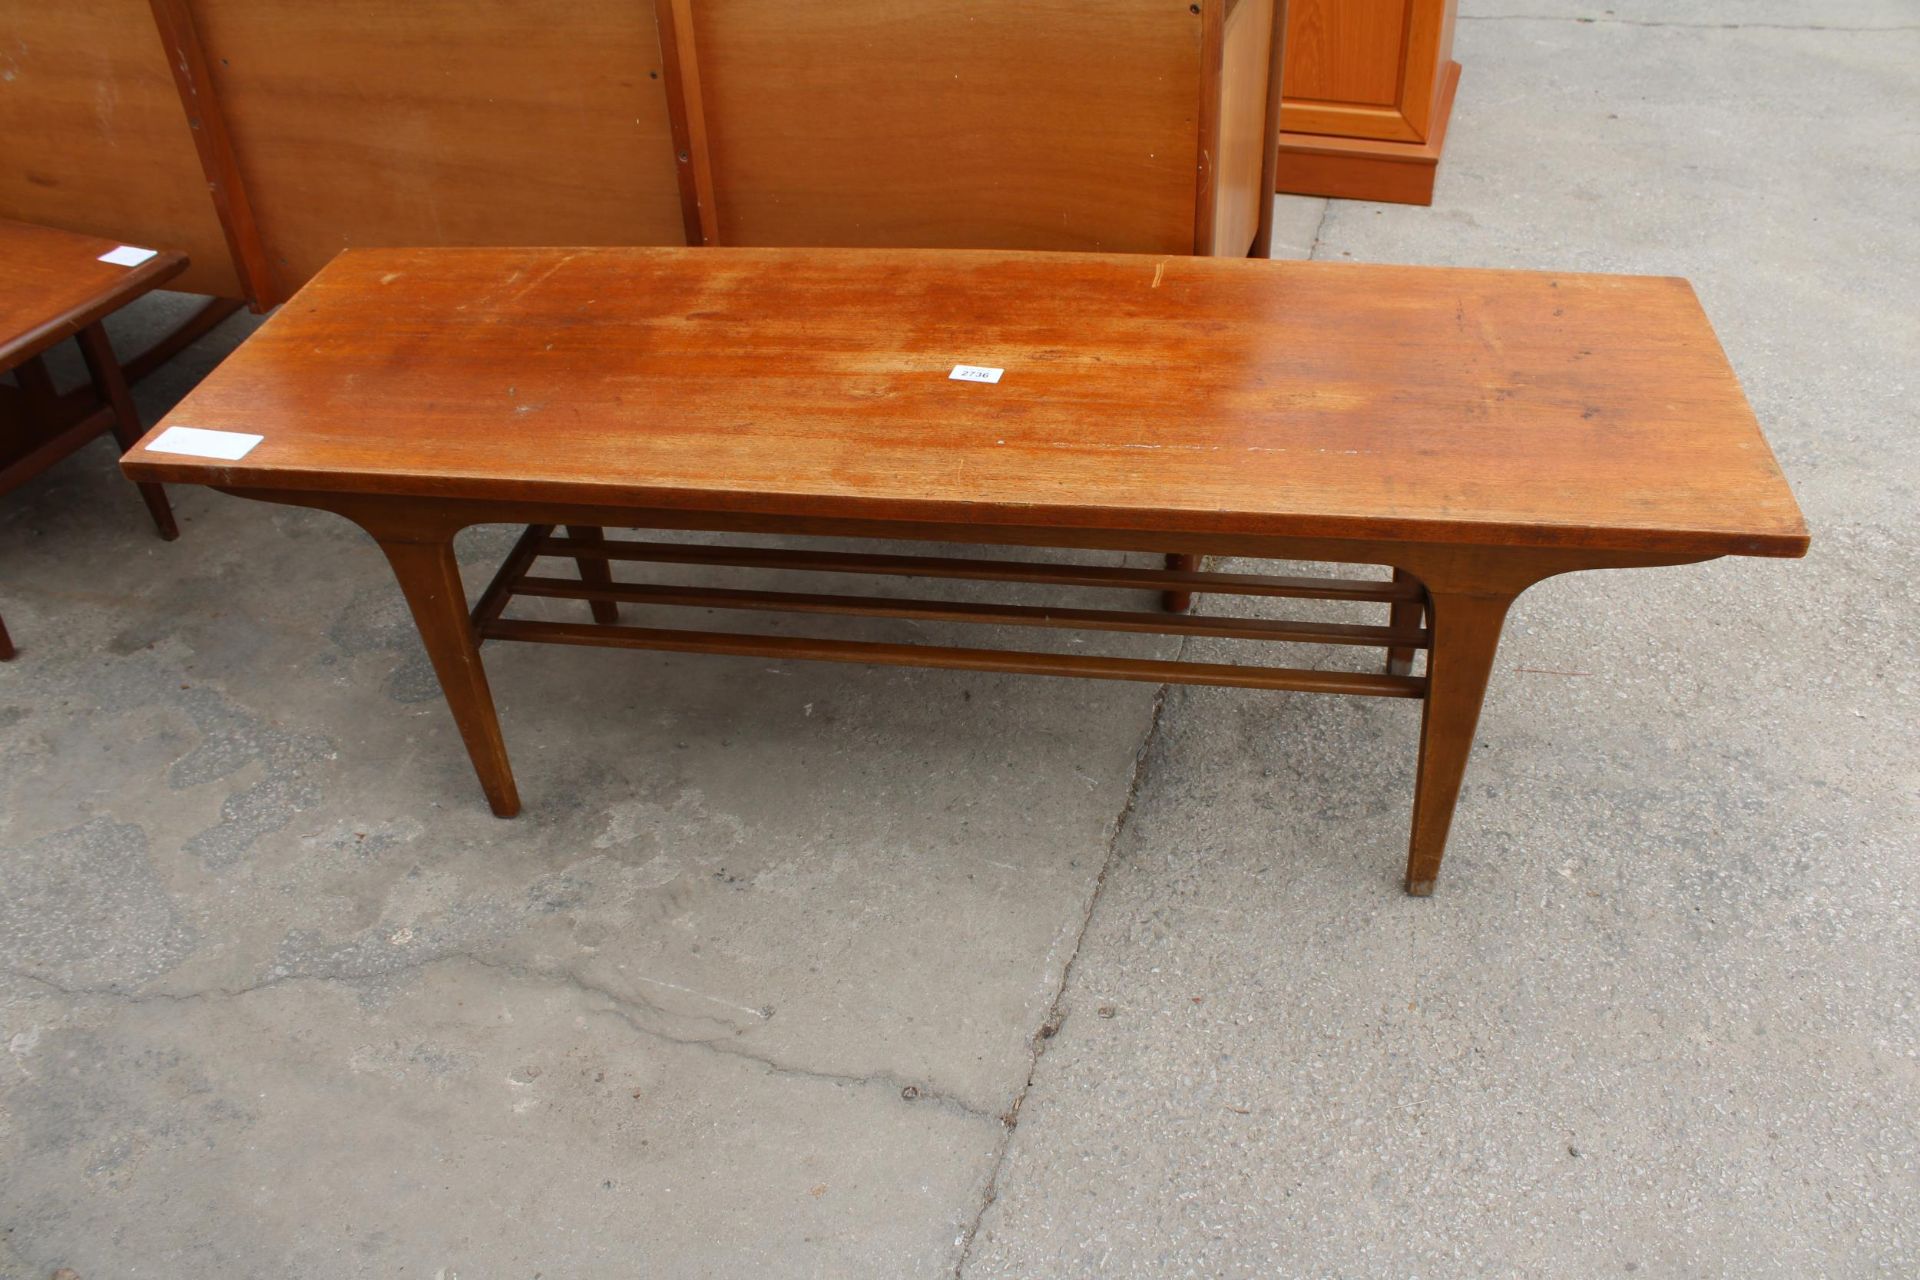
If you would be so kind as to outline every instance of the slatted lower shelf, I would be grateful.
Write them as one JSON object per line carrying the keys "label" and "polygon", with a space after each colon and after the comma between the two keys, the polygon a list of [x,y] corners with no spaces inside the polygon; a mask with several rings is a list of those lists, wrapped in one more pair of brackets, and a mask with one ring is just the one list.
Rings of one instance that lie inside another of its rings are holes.
{"label": "slatted lower shelf", "polygon": [[[654,607],[917,620],[1294,643],[1357,645],[1405,651],[1430,647],[1426,628],[893,597],[612,582],[606,566],[621,561],[929,579],[943,578],[1091,588],[1170,591],[1402,604],[1423,600],[1418,584],[1068,564],[565,537],[554,537],[550,526],[533,526],[522,535],[472,613],[476,638],[688,652],[1408,698],[1424,697],[1425,677],[1230,663],[1211,663],[624,625],[616,621],[577,623],[504,618],[512,598],[575,599],[604,608],[624,603]],[[529,572],[542,556],[574,560],[590,581],[544,576]]]}
{"label": "slatted lower shelf", "polygon": [[953,557],[893,555],[796,549],[620,540],[598,543],[545,534],[533,539],[536,555],[589,560],[609,560],[895,576],[905,578],[943,578],[1137,590],[1186,590],[1212,593],[1365,602],[1420,601],[1425,594],[1417,585],[1389,581],[1349,580]]}

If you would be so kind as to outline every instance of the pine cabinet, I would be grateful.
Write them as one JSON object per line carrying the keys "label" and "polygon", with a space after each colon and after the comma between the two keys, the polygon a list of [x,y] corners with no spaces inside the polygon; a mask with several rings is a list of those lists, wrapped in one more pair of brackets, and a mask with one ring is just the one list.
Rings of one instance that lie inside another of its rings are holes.
{"label": "pine cabinet", "polygon": [[1451,56],[1455,0],[1290,0],[1287,23],[1277,189],[1283,192],[1423,204],[1430,203],[1460,68]]}

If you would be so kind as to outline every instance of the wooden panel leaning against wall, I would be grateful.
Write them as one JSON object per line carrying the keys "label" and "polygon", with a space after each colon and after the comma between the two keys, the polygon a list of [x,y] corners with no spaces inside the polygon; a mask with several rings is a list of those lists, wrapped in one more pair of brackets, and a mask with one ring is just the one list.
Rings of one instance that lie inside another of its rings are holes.
{"label": "wooden panel leaning against wall", "polygon": [[1171,0],[1070,0],[1041,7],[960,0],[845,0],[832,4],[795,4],[788,0],[698,0],[693,10],[723,243],[1025,248],[1192,253],[1194,244],[1196,147],[1201,101],[1201,5]]}
{"label": "wooden panel leaning against wall", "polygon": [[236,298],[241,290],[146,0],[0,0],[0,138],[5,140],[6,163],[0,163],[0,217],[185,252],[193,265],[169,287]]}
{"label": "wooden panel leaning against wall", "polygon": [[187,250],[196,262],[184,285],[271,306],[291,294],[340,249],[359,246],[735,243],[917,245],[1244,254],[1263,224],[1272,123],[1266,105],[1273,0],[1061,0],[1039,7],[1002,0],[838,0],[827,6],[756,0],[419,0],[409,4],[314,5],[301,0],[0,0],[0,11],[31,37],[0,89],[0,108],[26,163],[0,167],[0,213]]}
{"label": "wooden panel leaning against wall", "polygon": [[347,6],[292,0],[190,0],[281,297],[287,296],[341,249],[359,245],[682,244],[683,232],[659,42],[649,5],[632,0],[411,0],[405,5]]}

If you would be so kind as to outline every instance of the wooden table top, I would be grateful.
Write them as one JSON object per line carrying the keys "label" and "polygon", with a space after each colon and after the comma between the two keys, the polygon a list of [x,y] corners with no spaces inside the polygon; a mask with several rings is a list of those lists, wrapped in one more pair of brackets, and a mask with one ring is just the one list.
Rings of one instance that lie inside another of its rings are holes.
{"label": "wooden table top", "polygon": [[100,255],[121,247],[120,242],[0,218],[0,371],[13,368],[180,273],[189,264],[185,254],[165,250],[133,268],[99,261]]}
{"label": "wooden table top", "polygon": [[[160,423],[261,434],[264,441],[235,463],[134,450],[126,462],[134,478],[268,489],[539,501],[825,517],[1717,554],[1801,555],[1808,539],[1797,507],[1692,289],[1680,279],[1315,263],[979,251],[596,248],[378,250],[343,253]],[[1004,368],[995,385],[951,380],[956,364]]]}

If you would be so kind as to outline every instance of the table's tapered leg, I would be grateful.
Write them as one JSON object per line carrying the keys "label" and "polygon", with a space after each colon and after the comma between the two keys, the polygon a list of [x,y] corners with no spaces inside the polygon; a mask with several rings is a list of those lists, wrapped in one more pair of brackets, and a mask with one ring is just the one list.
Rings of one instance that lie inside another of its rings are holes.
{"label": "table's tapered leg", "polygon": [[[1426,609],[1421,601],[1397,601],[1390,606],[1389,625],[1395,629],[1413,629],[1421,625]],[[1410,647],[1392,647],[1387,650],[1386,672],[1392,675],[1410,675],[1417,650]],[[1392,577],[1395,584],[1405,584],[1417,580],[1404,570],[1394,569]]]}
{"label": "table's tapered leg", "polygon": [[[610,586],[613,581],[607,560],[589,557],[576,558],[577,569],[582,582],[590,586]],[[615,623],[620,619],[617,602],[603,600],[589,601],[594,622],[606,624]],[[598,546],[604,542],[604,533],[600,527],[567,525],[567,534],[573,540]]]}
{"label": "table's tapered leg", "polygon": [[1432,634],[1406,881],[1407,893],[1417,896],[1431,895],[1441,864],[1451,821],[1471,749],[1481,706],[1512,595],[1449,594],[1435,591],[1429,596],[1429,618]]}
{"label": "table's tapered leg", "polygon": [[[113,432],[123,452],[132,448],[142,435],[141,424],[123,373],[102,324],[97,322],[80,329],[77,338],[88,370],[96,389],[112,410]],[[143,482],[137,486],[161,537],[166,540],[175,539],[180,535],[162,485]]]}
{"label": "table's tapered leg", "polygon": [[15,650],[9,635],[6,630],[3,620],[0,620],[0,661],[9,660],[15,656]]}
{"label": "table's tapered leg", "polygon": [[[1165,567],[1170,570],[1182,572],[1195,572],[1201,567],[1201,557],[1196,555],[1172,553],[1165,556]],[[1193,593],[1189,591],[1165,591],[1162,596],[1163,609],[1168,612],[1183,613],[1190,609]]]}
{"label": "table's tapered leg", "polygon": [[404,594],[447,701],[494,814],[509,818],[519,812],[520,803],[489,687],[471,625],[466,598],[450,537],[436,541],[379,540]]}

